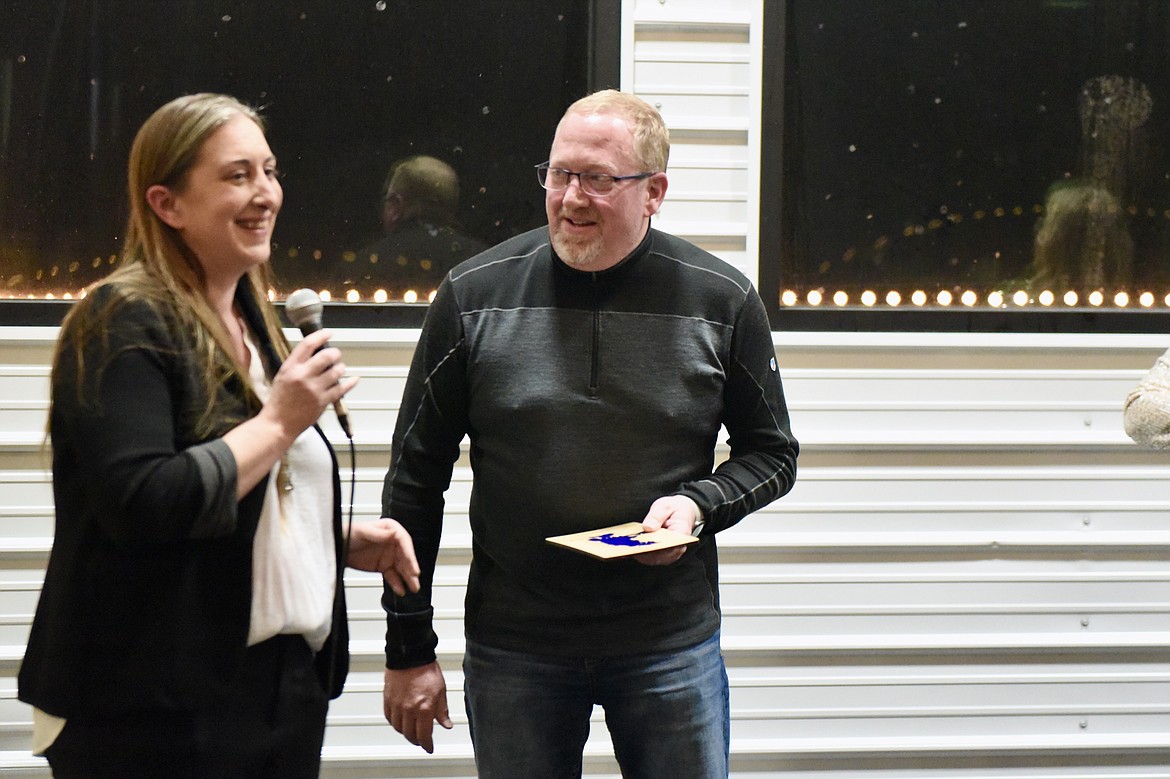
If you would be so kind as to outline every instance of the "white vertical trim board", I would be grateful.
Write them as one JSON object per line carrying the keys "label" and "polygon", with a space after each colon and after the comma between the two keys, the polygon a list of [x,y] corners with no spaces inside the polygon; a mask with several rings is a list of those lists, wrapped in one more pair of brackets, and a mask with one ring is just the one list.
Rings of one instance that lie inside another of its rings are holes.
{"label": "white vertical trim board", "polygon": [[687,0],[626,0],[622,39],[633,47],[627,55],[623,50],[623,88],[634,92],[659,109],[671,131],[670,188],[655,224],[657,228],[685,237],[741,269],[751,280],[758,277],[757,241],[759,158],[759,80],[761,45],[762,2],[747,0],[732,0],[717,4]]}

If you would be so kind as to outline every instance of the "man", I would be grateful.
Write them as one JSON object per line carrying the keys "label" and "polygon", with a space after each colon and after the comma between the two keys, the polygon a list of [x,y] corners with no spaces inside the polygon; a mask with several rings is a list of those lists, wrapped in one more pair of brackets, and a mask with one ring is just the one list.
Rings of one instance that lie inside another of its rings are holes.
{"label": "man", "polygon": [[382,192],[382,222],[384,236],[358,252],[330,277],[347,287],[356,286],[366,291],[377,286],[388,287],[396,299],[411,290],[424,302],[450,269],[462,261],[487,248],[483,242],[461,232],[457,213],[460,187],[456,171],[445,162],[432,156],[416,155],[396,161],[390,168]]}
{"label": "man", "polygon": [[[546,196],[548,226],[517,236],[455,268],[429,309],[404,393],[383,493],[383,515],[398,519],[412,535],[424,576],[418,596],[383,595],[388,617],[385,705],[387,719],[411,741],[431,752],[433,721],[450,728],[444,679],[435,660],[430,595],[446,486],[464,434],[469,436],[474,482],[470,505],[474,547],[466,604],[465,696],[480,777],[579,777],[592,706],[603,705],[618,761],[626,777],[725,777],[728,772],[729,724],[728,685],[720,648],[715,535],[791,489],[797,457],[764,307],[748,280],[731,266],[690,244],[649,227],[667,189],[668,134],[657,112],[635,96],[606,90],[572,104],[556,129],[549,162],[537,168]],[[547,544],[548,536],[591,530],[631,520],[700,537],[699,543],[606,562]],[[715,442],[722,424],[729,431],[730,458],[715,469]]]}

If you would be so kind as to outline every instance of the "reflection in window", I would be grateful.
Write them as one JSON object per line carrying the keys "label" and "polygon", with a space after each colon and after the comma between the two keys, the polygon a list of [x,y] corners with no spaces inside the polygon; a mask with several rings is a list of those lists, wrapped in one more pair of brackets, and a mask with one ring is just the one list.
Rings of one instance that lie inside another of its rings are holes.
{"label": "reflection in window", "polygon": [[1164,47],[1170,33],[1170,7],[1150,0],[1047,0],[1035,2],[973,2],[965,0],[787,0],[781,9],[786,15],[782,202],[779,289],[780,306],[939,308],[1168,308],[1170,287],[1170,73]]}
{"label": "reflection in window", "polygon": [[181,93],[224,91],[263,109],[282,176],[286,199],[277,226],[273,260],[282,295],[303,285],[326,291],[333,300],[426,300],[447,267],[475,250],[542,223],[544,195],[530,175],[532,165],[546,158],[555,123],[567,105],[589,89],[591,18],[597,2],[485,0],[481,2],[380,0],[352,3],[316,0],[271,4],[255,0],[71,3],[60,0],[17,0],[0,6],[0,297],[73,297],[116,263],[125,222],[125,162],[134,132],[155,108]]}

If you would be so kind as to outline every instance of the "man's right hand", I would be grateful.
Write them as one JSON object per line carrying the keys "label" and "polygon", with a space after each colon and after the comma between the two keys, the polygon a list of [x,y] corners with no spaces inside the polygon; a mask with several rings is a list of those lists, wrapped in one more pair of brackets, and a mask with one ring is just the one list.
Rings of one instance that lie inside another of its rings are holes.
{"label": "man's right hand", "polygon": [[427,665],[405,669],[385,669],[383,694],[384,714],[388,722],[410,742],[421,747],[428,753],[433,753],[433,723],[437,722],[446,729],[454,727],[448,712],[445,680],[437,660]]}

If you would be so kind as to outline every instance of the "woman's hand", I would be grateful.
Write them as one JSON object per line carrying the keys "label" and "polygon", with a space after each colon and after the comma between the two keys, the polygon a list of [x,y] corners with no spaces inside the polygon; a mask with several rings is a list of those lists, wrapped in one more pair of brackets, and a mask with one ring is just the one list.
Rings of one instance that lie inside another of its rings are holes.
{"label": "woman's hand", "polygon": [[237,464],[237,499],[242,498],[271,472],[272,467],[288,449],[299,435],[316,422],[327,406],[344,396],[358,381],[357,377],[343,378],[347,367],[340,361],[341,351],[333,347],[323,348],[331,333],[323,330],[308,335],[294,347],[273,379],[269,396],[258,414],[227,432],[223,438],[235,456]]}
{"label": "woman's hand", "polygon": [[357,377],[345,377],[346,368],[338,348],[325,346],[331,333],[325,329],[308,335],[294,347],[273,379],[270,394],[261,413],[274,421],[290,435],[289,444],[302,432],[317,421],[326,408],[349,392],[358,381]]}
{"label": "woman's hand", "polygon": [[407,591],[418,592],[420,569],[415,555],[413,543],[409,534],[401,524],[391,518],[381,518],[375,521],[354,523],[349,541],[347,564],[355,569],[381,573],[384,579],[398,596],[405,596]]}

